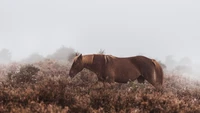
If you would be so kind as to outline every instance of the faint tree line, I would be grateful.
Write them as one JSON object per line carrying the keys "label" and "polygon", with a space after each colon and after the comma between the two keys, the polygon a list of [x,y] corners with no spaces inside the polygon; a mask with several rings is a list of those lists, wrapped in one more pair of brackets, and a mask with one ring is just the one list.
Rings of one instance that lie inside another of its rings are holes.
{"label": "faint tree line", "polygon": [[[67,47],[63,46],[59,48],[54,52],[55,53],[50,54],[45,57],[41,55],[38,53],[34,53],[28,56],[28,57],[21,60],[21,63],[32,63],[41,61],[45,59],[50,59],[66,63],[72,61],[75,56],[80,54],[81,53],[77,52],[72,48]],[[173,56],[167,56],[164,62],[159,61],[159,62],[164,69],[171,70],[175,70],[183,72],[191,72],[192,70],[192,62],[188,57],[184,57],[178,61],[175,60]],[[12,56],[11,52],[7,49],[3,48],[5,49],[0,50],[0,62],[1,64],[10,63],[12,60]],[[101,49],[96,53],[101,54],[105,54],[105,50]]]}
{"label": "faint tree line", "polygon": [[165,60],[165,63],[164,63],[166,66],[168,70],[172,70],[182,73],[192,73],[193,71],[192,66],[193,68],[193,64],[190,58],[186,57],[184,57],[177,61],[177,59],[176,61],[172,55],[168,56],[167,56]]}
{"label": "faint tree line", "polygon": [[[73,48],[68,48],[70,47],[61,46],[63,47],[58,48],[55,52],[46,56],[43,56],[38,53],[34,53],[25,58],[20,61],[22,63],[32,63],[41,61],[46,59],[50,59],[62,62],[68,62],[72,61],[75,56],[80,54],[80,52],[76,52]],[[4,64],[5,63],[10,63],[12,60],[12,56],[11,52],[7,49],[2,49],[0,52],[0,63]],[[105,51],[101,49],[97,53],[101,54],[105,54]]]}
{"label": "faint tree line", "polygon": [[75,51],[74,49],[63,46],[59,48],[54,52],[55,53],[50,54],[45,57],[37,53],[32,54],[28,57],[22,60],[23,63],[30,63],[37,62],[41,61],[45,59],[50,59],[59,61],[63,62],[67,62],[71,60],[72,58],[73,57],[74,57],[76,52]]}
{"label": "faint tree line", "polygon": [[4,48],[4,50],[3,48],[0,52],[0,63],[10,63],[11,61],[12,56],[10,51],[9,50]]}

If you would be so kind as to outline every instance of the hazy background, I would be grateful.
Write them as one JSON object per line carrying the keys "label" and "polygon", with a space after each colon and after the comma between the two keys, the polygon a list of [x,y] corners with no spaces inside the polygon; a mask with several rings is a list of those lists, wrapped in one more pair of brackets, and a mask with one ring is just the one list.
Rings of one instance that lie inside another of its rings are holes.
{"label": "hazy background", "polygon": [[200,64],[200,54],[199,50],[200,46],[200,0],[169,0],[165,1],[157,0],[83,0],[0,0],[0,49],[7,48],[12,54],[12,60],[20,60],[34,53],[38,53],[43,56],[46,56],[53,53],[62,46],[73,48],[78,51],[84,54],[89,53],[96,53],[101,49],[105,50],[106,53],[118,56],[131,56],[140,54],[165,61],[167,55],[169,60],[178,60],[174,62],[181,62],[182,57],[190,60],[184,64],[189,62],[193,65],[197,65]]}

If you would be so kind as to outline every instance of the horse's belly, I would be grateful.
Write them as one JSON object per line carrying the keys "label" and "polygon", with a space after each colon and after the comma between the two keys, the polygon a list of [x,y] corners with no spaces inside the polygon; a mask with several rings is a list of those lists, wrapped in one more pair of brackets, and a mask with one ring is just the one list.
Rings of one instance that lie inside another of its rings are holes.
{"label": "horse's belly", "polygon": [[117,60],[114,62],[113,60],[113,64],[109,65],[108,68],[109,66],[108,70],[110,74],[107,75],[110,76],[114,77],[114,81],[120,83],[126,83],[131,80],[131,81],[135,80],[141,75],[140,72],[134,64],[131,64],[133,63],[129,61],[131,60],[125,59],[120,59],[122,60]]}
{"label": "horse's belly", "polygon": [[117,78],[119,79],[115,79],[115,82],[122,83],[126,83],[130,80],[129,79],[125,78],[120,78],[122,79]]}
{"label": "horse's belly", "polygon": [[115,78],[115,82],[122,83],[127,83],[129,81],[133,81],[137,79],[141,74],[140,73],[137,69],[133,68],[130,69],[130,68],[127,69],[125,68],[120,71],[118,69],[119,72],[114,75],[116,75]]}
{"label": "horse's belly", "polygon": [[132,74],[134,75],[121,75],[115,78],[115,82],[122,83],[127,83],[129,81],[133,81],[137,79],[140,75],[139,74],[137,75]]}

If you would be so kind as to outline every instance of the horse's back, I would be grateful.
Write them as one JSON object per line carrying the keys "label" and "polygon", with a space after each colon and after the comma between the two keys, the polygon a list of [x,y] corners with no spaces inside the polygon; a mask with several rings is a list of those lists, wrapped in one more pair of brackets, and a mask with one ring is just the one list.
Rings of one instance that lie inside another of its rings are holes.
{"label": "horse's back", "polygon": [[114,78],[116,82],[125,83],[129,81],[130,80],[134,80],[138,78],[141,74],[137,67],[133,64],[129,58],[122,58],[107,56],[107,58],[108,60],[106,69],[109,69],[106,71],[112,72],[114,76]]}
{"label": "horse's back", "polygon": [[133,64],[137,66],[139,70],[143,72],[143,74],[147,73],[151,73],[154,68],[154,66],[150,58],[143,56],[137,56],[133,57],[129,57],[129,58]]}

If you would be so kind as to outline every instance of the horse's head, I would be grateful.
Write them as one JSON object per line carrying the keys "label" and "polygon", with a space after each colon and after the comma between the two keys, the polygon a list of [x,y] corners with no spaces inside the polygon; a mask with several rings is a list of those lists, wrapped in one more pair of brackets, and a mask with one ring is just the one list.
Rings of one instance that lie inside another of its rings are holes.
{"label": "horse's head", "polygon": [[72,77],[73,77],[78,73],[83,70],[84,67],[82,61],[82,54],[80,54],[80,55],[75,57],[73,63],[69,72],[69,76]]}

